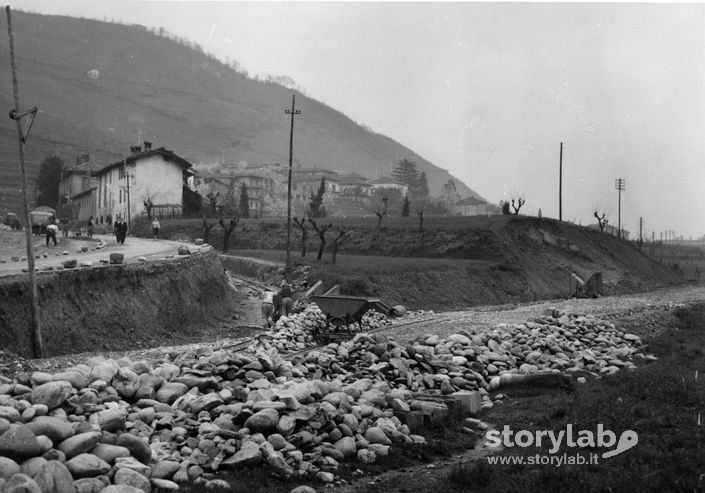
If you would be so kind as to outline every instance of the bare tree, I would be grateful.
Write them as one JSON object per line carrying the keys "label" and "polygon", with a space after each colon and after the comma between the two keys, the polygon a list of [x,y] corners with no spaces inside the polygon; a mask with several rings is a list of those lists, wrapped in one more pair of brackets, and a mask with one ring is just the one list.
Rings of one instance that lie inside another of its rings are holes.
{"label": "bare tree", "polygon": [[210,244],[209,243],[209,237],[211,229],[217,225],[219,223],[209,223],[205,215],[206,214],[202,214],[202,219],[203,239],[204,243]]}
{"label": "bare tree", "polygon": [[513,213],[514,215],[518,215],[521,208],[525,203],[525,199],[521,198],[518,198],[515,205],[515,199],[511,199],[511,205],[514,211]]}
{"label": "bare tree", "polygon": [[213,189],[211,189],[206,195],[209,201],[210,206],[213,214],[217,214],[217,201],[220,194],[220,192]]}
{"label": "bare tree", "polygon": [[320,244],[317,257],[317,260],[321,260],[326,244],[326,239],[325,235],[328,230],[332,227],[332,224],[322,225],[324,226],[319,227],[313,219],[309,218],[309,221],[318,235],[320,240]]}
{"label": "bare tree", "polygon": [[378,232],[381,228],[382,221],[387,215],[388,197],[383,197],[382,200],[383,204],[375,213],[378,218],[377,230]]}
{"label": "bare tree", "polygon": [[218,224],[222,227],[224,231],[223,242],[223,252],[226,253],[229,251],[229,246],[230,238],[232,233],[235,229],[239,221],[239,217],[233,216],[230,220],[229,224],[227,227],[222,217],[219,220]]}
{"label": "bare tree", "polygon": [[305,219],[303,218],[299,219],[296,217],[293,218],[295,224],[301,231],[301,257],[305,259],[306,253],[306,247],[308,235],[308,231],[305,225]]}
{"label": "bare tree", "polygon": [[338,235],[333,239],[332,258],[332,264],[336,264],[336,262],[337,252],[339,247],[339,243],[343,237],[344,236],[350,233],[350,231],[345,231],[341,229],[339,230],[338,231]]}
{"label": "bare tree", "polygon": [[609,221],[606,217],[606,214],[603,212],[601,216],[599,214],[597,210],[592,214],[596,217],[601,232],[604,232],[604,229]]}
{"label": "bare tree", "polygon": [[418,215],[419,223],[419,231],[422,232],[423,232],[423,225],[424,219],[423,210],[418,210],[417,215]]}

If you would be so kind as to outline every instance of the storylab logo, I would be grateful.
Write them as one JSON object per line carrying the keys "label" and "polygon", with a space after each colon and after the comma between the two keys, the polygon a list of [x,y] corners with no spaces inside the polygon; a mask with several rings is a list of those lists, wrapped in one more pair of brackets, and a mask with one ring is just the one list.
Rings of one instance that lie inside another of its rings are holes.
{"label": "storylab logo", "polygon": [[550,430],[539,430],[535,431],[521,430],[515,432],[506,424],[502,430],[489,430],[485,436],[486,440],[485,445],[494,448],[502,446],[506,448],[517,447],[527,448],[525,447],[547,448],[547,453],[556,454],[562,447],[577,448],[599,448],[610,449],[600,455],[604,459],[616,456],[634,447],[638,442],[638,436],[636,432],[628,429],[620,434],[618,439],[616,433],[604,428],[603,424],[598,424],[596,431],[586,430],[575,431],[572,424],[568,424],[565,429],[557,432]]}

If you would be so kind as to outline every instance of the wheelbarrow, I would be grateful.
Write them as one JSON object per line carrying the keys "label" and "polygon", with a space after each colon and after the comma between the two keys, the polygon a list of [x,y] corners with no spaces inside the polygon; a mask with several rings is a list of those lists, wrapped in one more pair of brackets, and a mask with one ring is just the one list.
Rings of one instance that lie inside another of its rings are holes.
{"label": "wheelbarrow", "polygon": [[389,314],[390,308],[380,300],[349,296],[337,295],[315,295],[310,298],[321,310],[326,316],[328,327],[333,326],[336,331],[345,326],[349,334],[351,334],[350,325],[357,322],[362,331],[362,326],[361,322],[364,315],[370,310],[374,310],[386,315]]}

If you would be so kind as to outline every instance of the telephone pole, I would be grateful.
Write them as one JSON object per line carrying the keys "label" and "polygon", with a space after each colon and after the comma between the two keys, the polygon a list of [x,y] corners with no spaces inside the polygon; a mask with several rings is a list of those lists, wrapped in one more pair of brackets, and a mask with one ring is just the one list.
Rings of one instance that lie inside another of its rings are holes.
{"label": "telephone pole", "polygon": [[[6,8],[10,52],[14,101],[14,108],[9,115],[16,123],[18,138],[18,148],[22,182],[23,207],[25,218],[26,247],[31,298],[31,318],[33,330],[33,353],[36,358],[42,358],[44,354],[43,341],[41,331],[39,311],[38,294],[36,279],[32,233],[32,228],[29,207],[28,190],[28,183],[25,165],[24,146],[27,140],[37,110],[36,106],[26,112],[20,112],[20,104],[18,82],[16,71],[14,44],[11,19],[11,10],[9,4]],[[31,115],[26,134],[22,127],[21,118]]]}
{"label": "telephone pole", "polygon": [[563,148],[563,144],[561,141],[560,146],[559,171],[559,221],[562,221],[562,162]]}
{"label": "telephone pole", "polygon": [[292,173],[293,151],[293,143],[294,121],[294,116],[301,114],[301,111],[295,108],[295,93],[292,97],[292,103],[291,110],[285,110],[285,113],[291,115],[290,139],[289,154],[288,184],[287,203],[287,229],[286,252],[286,269],[288,275],[290,268],[290,247],[291,225],[291,189]]}
{"label": "telephone pole", "polygon": [[619,196],[618,201],[618,238],[622,238],[621,223],[621,193],[625,188],[625,179],[621,178],[615,179],[615,187],[618,191]]}

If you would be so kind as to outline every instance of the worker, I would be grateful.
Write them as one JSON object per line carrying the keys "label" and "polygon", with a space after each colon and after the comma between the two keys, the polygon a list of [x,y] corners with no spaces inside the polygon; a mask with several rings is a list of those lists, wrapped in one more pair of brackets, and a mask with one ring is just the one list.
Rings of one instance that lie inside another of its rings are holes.
{"label": "worker", "polygon": [[274,292],[268,288],[264,292],[262,298],[262,308],[261,306],[263,321],[264,319],[264,328],[267,329],[271,328],[273,326],[274,304]]}
{"label": "worker", "polygon": [[293,302],[292,297],[292,291],[286,279],[282,281],[281,286],[279,293],[281,296],[281,316],[289,316],[292,311]]}
{"label": "worker", "polygon": [[49,247],[50,239],[53,240],[53,246],[57,246],[57,242],[56,235],[59,229],[59,227],[53,222],[47,226],[46,231],[46,246]]}

